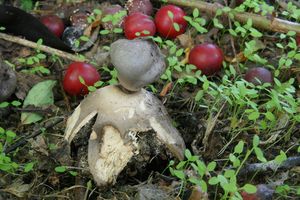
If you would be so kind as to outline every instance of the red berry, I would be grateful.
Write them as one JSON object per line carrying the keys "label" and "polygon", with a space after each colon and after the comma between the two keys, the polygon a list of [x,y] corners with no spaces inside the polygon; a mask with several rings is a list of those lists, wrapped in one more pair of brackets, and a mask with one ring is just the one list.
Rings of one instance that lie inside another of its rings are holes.
{"label": "red berry", "polygon": [[296,43],[299,48],[300,46],[300,36],[296,36]]}
{"label": "red berry", "polygon": [[243,199],[244,200],[258,200],[261,199],[257,197],[256,193],[252,194],[250,194],[244,191],[243,191],[240,193]]}
{"label": "red berry", "polygon": [[184,33],[186,29],[187,25],[187,23],[185,19],[184,20],[185,13],[181,8],[173,5],[168,5],[159,9],[155,16],[155,22],[157,30],[158,33],[162,36],[166,38],[175,38],[179,35]]}
{"label": "red berry", "polygon": [[[77,96],[80,95],[84,95],[88,93],[88,89],[87,86],[93,86],[96,82],[100,80],[100,75],[96,69],[91,65],[87,63],[81,62],[74,62],[69,65],[67,70],[66,71],[63,81],[63,85],[64,89],[68,94]],[[84,84],[80,82],[79,76],[80,77],[82,77],[84,81]]]}
{"label": "red berry", "polygon": [[63,22],[62,19],[55,15],[45,15],[40,18],[40,21],[52,32],[58,37],[61,37],[63,33],[65,27]]}
{"label": "red berry", "polygon": [[133,39],[137,37],[149,36],[153,36],[155,34],[156,30],[155,24],[154,23],[152,19],[148,16],[139,12],[136,12],[126,17],[124,23],[124,29],[125,35],[127,39]]}
{"label": "red berry", "polygon": [[273,82],[273,78],[272,74],[268,69],[261,67],[255,67],[248,70],[245,75],[245,80],[254,84],[255,85],[257,85],[265,83],[271,83]]}
{"label": "red berry", "polygon": [[203,74],[207,75],[211,75],[221,70],[222,66],[223,59],[224,59],[222,50],[216,45],[214,44],[205,43],[205,44],[196,45],[190,52],[189,57],[189,63],[195,65],[198,69],[202,71]]}
{"label": "red berry", "polygon": [[126,8],[127,8],[129,14],[131,14],[135,12],[140,12],[147,15],[151,16],[153,12],[153,7],[151,2],[149,1],[151,0],[128,0],[126,4]]}

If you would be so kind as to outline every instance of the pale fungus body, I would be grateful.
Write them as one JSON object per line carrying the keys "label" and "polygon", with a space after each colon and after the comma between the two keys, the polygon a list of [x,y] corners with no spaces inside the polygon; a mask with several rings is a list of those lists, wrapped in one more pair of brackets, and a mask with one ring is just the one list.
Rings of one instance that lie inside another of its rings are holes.
{"label": "pale fungus body", "polygon": [[[120,55],[119,59],[123,58],[123,62],[117,61],[115,57],[111,59],[118,72],[118,77],[123,80],[120,85],[112,85],[101,88],[90,94],[84,99],[69,118],[67,122],[67,126],[64,137],[70,143],[81,128],[97,115],[89,141],[88,150],[88,162],[90,171],[94,179],[99,186],[104,186],[115,183],[119,174],[126,166],[129,161],[139,153],[139,143],[136,137],[136,133],[146,132],[150,130],[154,131],[156,138],[153,139],[166,146],[170,153],[179,159],[183,159],[184,155],[185,144],[178,130],[174,127],[162,102],[151,93],[141,88],[145,85],[156,80],[165,69],[165,64],[158,48],[155,44],[145,40],[134,40],[134,42],[129,42],[126,40],[120,40],[112,44],[111,51],[111,56],[115,56]],[[134,56],[136,57],[125,59],[125,54]],[[136,92],[125,92],[123,88]],[[134,71],[135,66],[140,68]],[[144,62],[138,59],[143,58]],[[149,76],[144,77],[145,73]],[[154,55],[149,57],[147,55]]]}
{"label": "pale fungus body", "polygon": [[139,39],[132,40],[120,39],[113,43],[112,43],[110,51],[111,62],[115,67],[118,72],[118,78],[122,86],[128,90],[133,91],[138,91],[143,87],[157,80],[165,70],[166,66],[164,59],[164,57],[161,53],[157,45],[154,45],[151,41]]}
{"label": "pale fungus body", "polygon": [[97,118],[89,141],[88,156],[88,161],[90,166],[90,170],[96,182],[100,185],[104,185],[113,183],[119,174],[133,155],[136,148],[133,138],[128,137],[130,132],[145,132],[152,129],[156,132],[158,140],[165,144],[170,151],[174,155],[179,159],[183,159],[183,153],[185,146],[184,142],[179,133],[172,125],[165,108],[159,100],[149,92],[143,89],[132,94],[126,94],[117,86],[107,86],[94,92],[82,101],[68,120],[65,138],[70,143],[74,137],[81,128],[91,119],[97,114]]}

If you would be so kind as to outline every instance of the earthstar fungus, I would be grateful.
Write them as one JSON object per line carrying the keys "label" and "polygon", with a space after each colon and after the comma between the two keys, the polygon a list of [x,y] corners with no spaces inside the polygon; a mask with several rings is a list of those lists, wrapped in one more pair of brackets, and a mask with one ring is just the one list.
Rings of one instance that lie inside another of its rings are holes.
{"label": "earthstar fungus", "polygon": [[139,143],[135,135],[139,133],[151,130],[155,132],[156,138],[161,144],[165,145],[170,152],[179,159],[183,159],[185,146],[184,142],[178,130],[174,127],[162,102],[151,93],[141,88],[158,79],[165,69],[165,65],[164,58],[159,49],[152,41],[140,39],[130,40],[121,39],[115,42],[111,45],[110,54],[112,62],[118,72],[118,77],[120,80],[121,85],[112,85],[104,87],[88,95],[75,110],[68,120],[64,138],[70,143],[81,128],[91,119],[97,115],[96,121],[89,139],[88,152],[88,160],[90,171],[99,186],[104,186],[115,183],[120,172],[125,168],[127,164],[135,155],[139,154]]}

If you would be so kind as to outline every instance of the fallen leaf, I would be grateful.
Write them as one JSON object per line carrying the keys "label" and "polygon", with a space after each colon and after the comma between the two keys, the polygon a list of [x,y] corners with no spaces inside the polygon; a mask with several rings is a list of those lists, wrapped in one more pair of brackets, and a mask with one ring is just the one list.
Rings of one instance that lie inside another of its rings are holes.
{"label": "fallen leaf", "polygon": [[[23,104],[23,108],[29,105],[33,105],[37,107],[43,106],[50,105],[54,103],[54,99],[52,89],[55,85],[57,81],[50,80],[46,80],[35,85],[29,92],[25,99]],[[42,116],[38,114],[34,113],[27,112],[23,112],[21,115],[21,120],[22,124],[28,124],[33,123],[42,119]]]}
{"label": "fallen leaf", "polygon": [[166,96],[166,95],[172,88],[173,84],[174,83],[170,82],[166,84],[162,90],[159,95],[162,97]]}
{"label": "fallen leaf", "polygon": [[24,184],[24,182],[20,179],[16,179],[18,180],[14,180],[14,182],[10,185],[3,189],[1,190],[3,191],[14,195],[20,198],[25,197],[25,196],[32,186],[33,184],[34,183],[30,184]]}

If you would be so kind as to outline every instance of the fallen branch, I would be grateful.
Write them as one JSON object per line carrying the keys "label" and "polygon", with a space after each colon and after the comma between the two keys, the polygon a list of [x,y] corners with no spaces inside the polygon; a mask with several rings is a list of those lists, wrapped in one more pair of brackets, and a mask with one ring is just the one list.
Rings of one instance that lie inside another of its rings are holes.
{"label": "fallen branch", "polygon": [[[253,26],[257,28],[262,29],[269,31],[286,33],[290,31],[295,31],[299,36],[300,34],[300,24],[284,20],[277,18],[270,18],[266,16],[263,16],[256,14],[244,12],[237,12],[233,10],[228,13],[222,13],[226,16],[230,15],[229,14],[229,13],[233,15],[234,19],[240,22],[245,23],[249,20],[247,19],[252,19],[253,25]],[[219,4],[213,4],[201,1],[189,0],[165,0],[166,2],[177,5],[182,6],[197,8],[201,11],[203,12],[207,12],[213,14],[214,14],[220,9],[224,8],[225,7]]]}
{"label": "fallen branch", "polygon": [[[4,153],[8,154],[9,153],[15,150],[19,147],[25,145],[28,141],[29,139],[34,138],[44,132],[40,129],[37,130],[32,133],[32,134],[25,136],[21,138],[15,143],[10,146],[6,149],[5,148]],[[56,125],[64,120],[65,119],[61,117],[61,118],[54,119],[54,120],[50,122],[45,124],[43,127],[46,129],[54,127]]]}
{"label": "fallen branch", "polygon": [[300,157],[298,156],[294,157],[290,157],[281,164],[277,164],[275,161],[271,161],[264,163],[255,163],[247,165],[243,168],[241,170],[239,173],[239,175],[243,175],[250,174],[258,172],[262,173],[263,172],[269,171],[284,170],[290,169],[297,166],[300,166]]}
{"label": "fallen branch", "polygon": [[43,45],[38,45],[37,43],[29,41],[30,40],[23,39],[19,37],[10,35],[4,33],[0,33],[0,39],[15,43],[28,47],[38,49],[44,52],[48,53],[52,55],[56,55],[62,58],[65,58],[72,61],[89,61],[86,59],[80,58],[77,56],[60,50]]}

